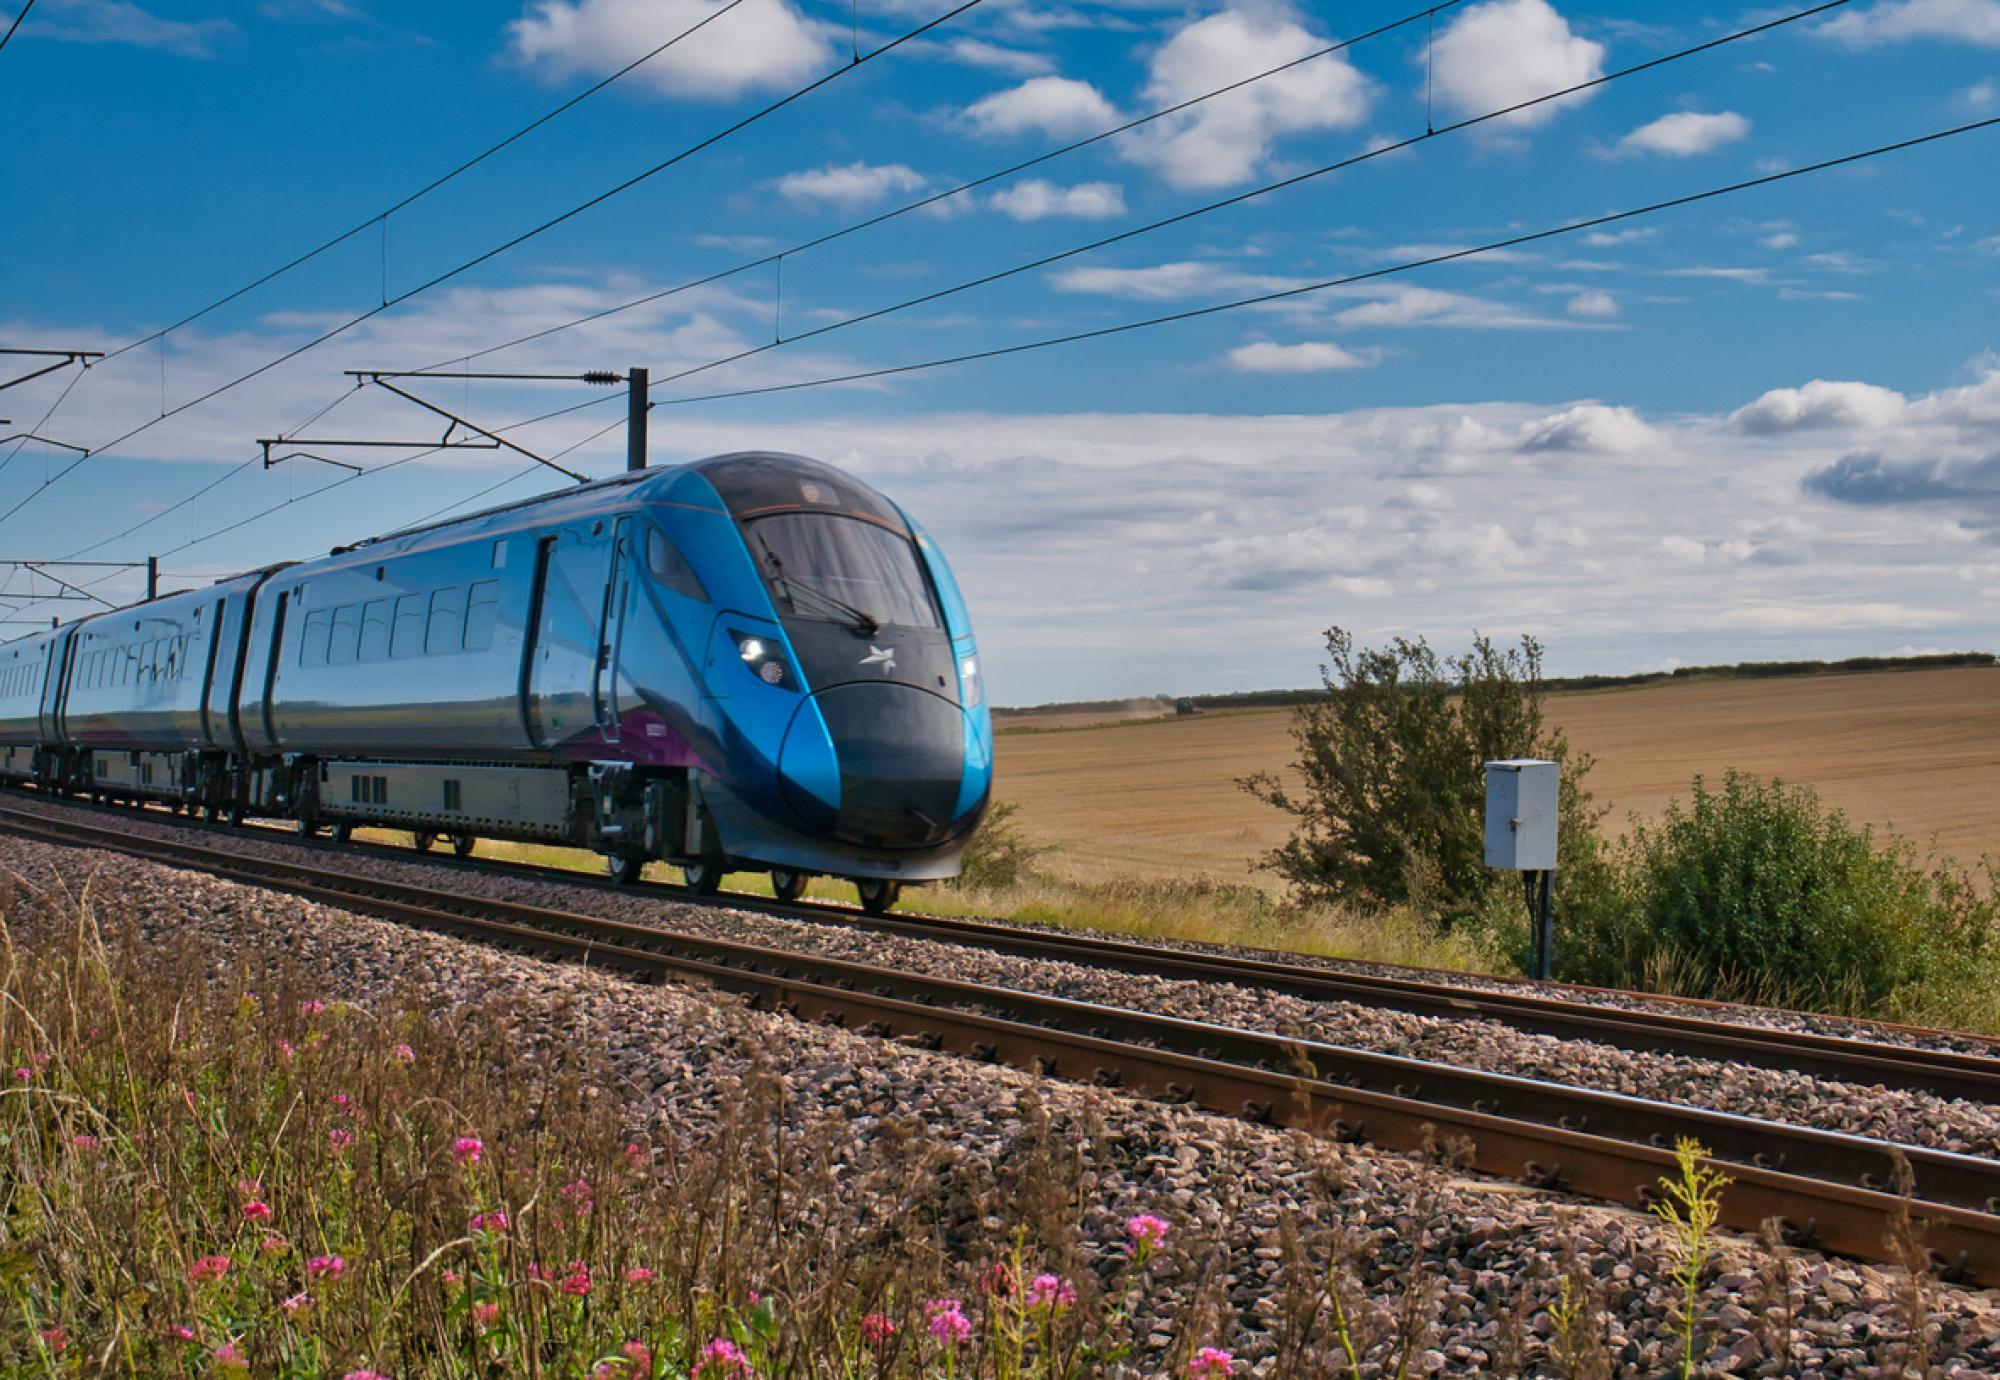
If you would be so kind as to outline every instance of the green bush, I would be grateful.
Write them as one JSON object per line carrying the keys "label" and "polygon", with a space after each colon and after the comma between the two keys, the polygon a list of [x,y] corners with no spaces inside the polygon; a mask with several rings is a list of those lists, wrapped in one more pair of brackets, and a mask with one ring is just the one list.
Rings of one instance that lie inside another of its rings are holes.
{"label": "green bush", "polygon": [[1016,818],[1020,807],[1017,803],[993,801],[968,844],[961,858],[961,872],[955,883],[961,887],[988,890],[1010,887],[1026,882],[1035,875],[1037,860],[1055,850],[1050,846],[1031,843]]}
{"label": "green bush", "polygon": [[1639,825],[1606,866],[1563,881],[1558,909],[1557,972],[1573,980],[1710,992],[1840,1011],[1891,1013],[1934,1005],[1941,990],[1978,985],[1995,943],[1996,902],[1961,871],[1944,864],[1926,868],[1907,844],[1884,844],[1821,803],[1812,790],[1731,771],[1718,792],[1697,777],[1688,803],[1673,802],[1657,825]]}
{"label": "green bush", "polygon": [[1485,907],[1492,892],[1513,880],[1484,867],[1484,762],[1510,757],[1543,757],[1563,762],[1560,828],[1563,869],[1585,867],[1598,853],[1595,821],[1581,780],[1591,765],[1587,754],[1572,758],[1565,735],[1544,723],[1541,646],[1530,637],[1505,652],[1480,635],[1465,655],[1443,659],[1424,641],[1396,640],[1386,648],[1357,650],[1349,633],[1334,627],[1325,634],[1330,663],[1322,668],[1325,695],[1295,710],[1293,728],[1303,789],[1295,790],[1270,773],[1240,781],[1246,791],[1299,820],[1294,836],[1262,863],[1287,879],[1302,902],[1382,907],[1410,903],[1446,926]]}

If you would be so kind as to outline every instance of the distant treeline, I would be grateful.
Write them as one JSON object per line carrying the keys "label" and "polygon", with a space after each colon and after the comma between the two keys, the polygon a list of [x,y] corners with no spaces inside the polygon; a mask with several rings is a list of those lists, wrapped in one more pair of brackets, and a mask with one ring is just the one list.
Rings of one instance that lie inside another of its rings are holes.
{"label": "distant treeline", "polygon": [[[1966,651],[1909,656],[1857,657],[1834,661],[1775,661],[1693,666],[1627,675],[1594,675],[1546,678],[1544,684],[1551,691],[1589,690],[1636,686],[1692,679],[1761,679],[1864,672],[2000,666],[2000,656],[1990,652]],[[1030,707],[995,707],[994,715],[1001,717],[1059,713],[1105,713],[1131,710],[1154,702],[1162,715],[1175,713],[1180,705],[1199,711],[1289,707],[1322,699],[1327,692],[1321,687],[1188,696],[1163,696],[1043,704]]]}

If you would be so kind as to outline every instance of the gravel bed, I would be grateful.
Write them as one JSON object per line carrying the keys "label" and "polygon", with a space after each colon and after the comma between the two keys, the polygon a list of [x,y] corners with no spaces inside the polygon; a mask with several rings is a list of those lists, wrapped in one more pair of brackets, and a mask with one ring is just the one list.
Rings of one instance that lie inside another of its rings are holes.
{"label": "gravel bed", "polygon": [[[1133,936],[1079,927],[1052,926],[992,917],[984,922],[1033,933],[1053,932],[1134,942],[1191,953],[1280,961],[1342,974],[1431,981],[1504,994],[1534,994],[1574,1003],[1710,1019],[1730,1023],[2000,1058],[2000,1037],[1892,1025],[1864,1019],[1727,1003],[1712,1005],[1690,1004],[1648,994],[1572,987],[1563,984],[1430,969],[1413,969],[1326,956],[1166,938],[1135,940]],[[185,827],[155,811],[120,810],[115,813],[143,832],[171,838]],[[74,810],[76,818],[103,821],[104,812],[11,790],[3,797],[60,815]],[[533,900],[541,883],[537,878],[507,878],[491,872],[485,875],[529,890],[481,892],[499,898]],[[256,839],[283,849],[286,841],[267,827],[240,834],[225,834],[225,838]],[[915,919],[923,915],[923,890],[907,891],[900,912]],[[564,890],[588,895],[600,889],[571,885]],[[466,877],[466,869],[455,869],[451,876]],[[655,904],[673,904],[655,895]]]}
{"label": "gravel bed", "polygon": [[[1430,1211],[1438,1314],[1411,1374],[1480,1375],[1500,1369],[1512,1336],[1527,1346],[1527,1373],[1547,1373],[1548,1303],[1567,1260],[1603,1289],[1618,1376],[1662,1374],[1671,1297],[1654,1222],[1641,1215],[1425,1167],[1397,1155],[1313,1143],[1302,1136],[1026,1075],[762,1013],[706,989],[640,986],[597,971],[512,955],[241,885],[102,852],[54,848],[0,835],[0,864],[40,890],[91,891],[103,909],[132,918],[146,937],[195,943],[219,973],[250,949],[275,946],[321,980],[323,997],[369,1004],[388,992],[414,993],[440,1011],[500,988],[513,995],[529,1046],[560,1049],[586,1030],[609,1049],[616,1097],[632,1129],[698,1125],[758,1067],[774,1067],[787,1085],[784,1115],[801,1133],[835,1124],[862,1155],[888,1137],[908,1142],[912,1122],[936,1149],[965,1205],[947,1243],[963,1250],[994,1228],[976,1204],[1004,1192],[1037,1117],[1045,1114],[1078,1158],[1086,1241],[1114,1241],[1127,1213],[1152,1211],[1176,1222],[1176,1242],[1205,1242],[1211,1286],[1227,1299],[1224,1342],[1260,1377],[1274,1371],[1287,1232],[1313,1243],[1342,1240],[1365,1296],[1363,1323],[1391,1323],[1414,1216]],[[1873,1376],[1898,1359],[1907,1325],[1895,1273],[1798,1252],[1787,1294],[1797,1333],[1787,1361],[1768,1354],[1768,1260],[1746,1240],[1726,1237],[1719,1274],[1702,1298],[1714,1345],[1708,1373]],[[1937,1375],[1964,1378],[2000,1373],[2000,1296],[1938,1286],[1929,1299]],[[1179,1316],[1193,1316],[1202,1285],[1190,1263],[1167,1251],[1136,1316],[1144,1342],[1130,1374],[1157,1373]],[[1315,1187],[1331,1161],[1340,1184],[1333,1194]]]}
{"label": "gravel bed", "polygon": [[[342,857],[341,867],[383,878],[448,887],[459,894],[532,902],[705,936],[904,968],[953,979],[1262,1030],[1393,1055],[1572,1084],[1606,1091],[2000,1159],[2000,1106],[1825,1079],[1745,1064],[1649,1052],[1522,1031],[1496,1021],[1420,1016],[1347,1002],[1317,1001],[1230,983],[1159,978],[1052,960],[1012,957],[968,945],[887,935],[834,924],[810,922],[496,872],[474,871],[365,852]],[[326,854],[262,833],[228,835],[221,846],[287,860]],[[131,824],[147,833],[173,838],[182,826],[162,818],[134,815]]]}

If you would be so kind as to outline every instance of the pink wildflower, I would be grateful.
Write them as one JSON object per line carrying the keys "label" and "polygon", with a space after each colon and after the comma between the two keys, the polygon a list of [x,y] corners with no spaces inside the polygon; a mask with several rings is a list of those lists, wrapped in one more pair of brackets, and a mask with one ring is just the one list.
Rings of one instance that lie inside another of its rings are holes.
{"label": "pink wildflower", "polygon": [[36,1051],[31,1056],[31,1061],[36,1068],[46,1068],[52,1059],[52,1055],[45,1051]]}
{"label": "pink wildflower", "polygon": [[553,1273],[538,1263],[532,1261],[528,1267],[528,1276],[532,1282],[552,1283],[555,1277]]}
{"label": "pink wildflower", "polygon": [[295,1314],[301,1310],[313,1306],[314,1300],[309,1293],[301,1291],[283,1300],[280,1305],[284,1312],[289,1315]]}
{"label": "pink wildflower", "polygon": [[1004,1262],[997,1262],[982,1273],[978,1282],[982,1292],[999,1297],[1011,1296],[1016,1286],[1016,1280],[1011,1266]]}
{"label": "pink wildflower", "polygon": [[453,1147],[453,1153],[461,1165],[480,1162],[485,1148],[482,1141],[476,1138],[467,1136],[457,1138]]}
{"label": "pink wildflower", "polygon": [[585,1179],[579,1179],[560,1188],[559,1192],[562,1197],[573,1206],[578,1216],[588,1215],[593,1205],[593,1189]]}
{"label": "pink wildflower", "polygon": [[347,1372],[343,1375],[342,1380],[391,1380],[384,1374],[371,1370],[362,1369]]}
{"label": "pink wildflower", "polygon": [[1139,1214],[1128,1218],[1125,1225],[1127,1233],[1140,1249],[1156,1248],[1163,1243],[1171,1228],[1166,1221],[1150,1214]]}
{"label": "pink wildflower", "polygon": [[654,1278],[654,1272],[645,1267],[632,1267],[626,1271],[624,1277],[628,1284],[641,1285],[651,1282]]}
{"label": "pink wildflower", "polygon": [[93,1150],[99,1147],[100,1142],[95,1136],[84,1134],[73,1135],[72,1143],[75,1147],[82,1150]]}
{"label": "pink wildflower", "polygon": [[961,1300],[954,1298],[932,1299],[926,1306],[927,1327],[934,1336],[948,1345],[954,1345],[970,1338],[974,1329],[971,1321],[963,1315]]}
{"label": "pink wildflower", "polygon": [[865,1341],[872,1345],[879,1345],[890,1339],[896,1330],[896,1325],[892,1319],[882,1313],[869,1313],[862,1318],[860,1324],[860,1334]]}
{"label": "pink wildflower", "polygon": [[499,1313],[499,1304],[488,1302],[474,1305],[472,1311],[475,1322],[482,1327],[489,1327],[497,1320]]}
{"label": "pink wildflower", "polygon": [[245,1199],[261,1198],[263,1191],[263,1186],[260,1180],[252,1177],[247,1177],[237,1180],[236,1187],[238,1194]]}
{"label": "pink wildflower", "polygon": [[641,1340],[630,1340],[621,1349],[621,1354],[631,1363],[635,1374],[646,1376],[650,1376],[653,1368],[653,1356],[649,1349]]}
{"label": "pink wildflower", "polygon": [[754,1371],[747,1357],[735,1343],[726,1339],[718,1338],[707,1344],[702,1350],[692,1373],[698,1376],[707,1373],[712,1366],[718,1374],[725,1375],[751,1376]]}
{"label": "pink wildflower", "polygon": [[628,1142],[624,1150],[625,1155],[630,1159],[636,1160],[647,1158],[647,1153],[641,1146],[634,1142]]}
{"label": "pink wildflower", "polygon": [[268,1233],[259,1241],[259,1249],[262,1253],[269,1254],[280,1252],[288,1248],[289,1242],[284,1236],[276,1233]]}
{"label": "pink wildflower", "polygon": [[405,1064],[413,1064],[417,1058],[414,1049],[408,1043],[397,1043],[392,1050],[393,1056],[398,1062]]}
{"label": "pink wildflower", "polygon": [[444,1269],[441,1275],[443,1283],[449,1287],[455,1287],[462,1283],[463,1277],[459,1272],[449,1269]]}
{"label": "pink wildflower", "polygon": [[227,1340],[214,1353],[214,1359],[218,1367],[227,1370],[247,1370],[248,1363],[233,1340]]}
{"label": "pink wildflower", "polygon": [[350,1147],[354,1144],[355,1136],[351,1130],[343,1129],[333,1129],[328,1132],[328,1142],[330,1147],[334,1149],[344,1149]]}
{"label": "pink wildflower", "polygon": [[1036,1276],[1030,1283],[1028,1293],[1031,1303],[1035,1306],[1059,1309],[1073,1305],[1077,1302],[1078,1294],[1073,1284],[1052,1273],[1044,1273]]}
{"label": "pink wildflower", "polygon": [[52,1353],[60,1353],[66,1348],[66,1336],[63,1328],[58,1325],[40,1330],[40,1338]]}
{"label": "pink wildflower", "polygon": [[254,1199],[242,1205],[242,1214],[249,1221],[259,1223],[267,1222],[271,1220],[273,1212],[269,1205],[260,1200]]}
{"label": "pink wildflower", "polygon": [[310,1017],[326,1011],[326,1004],[316,999],[302,1002],[299,1009],[302,1016]]}
{"label": "pink wildflower", "polygon": [[589,1268],[582,1261],[571,1261],[569,1268],[570,1273],[562,1280],[561,1287],[564,1292],[576,1297],[587,1297],[593,1288]]}
{"label": "pink wildflower", "polygon": [[336,1279],[346,1270],[347,1262],[340,1255],[319,1255],[309,1260],[306,1267],[307,1279],[322,1278]]}
{"label": "pink wildflower", "polygon": [[166,1334],[169,1339],[184,1342],[192,1342],[196,1340],[196,1333],[190,1327],[183,1325],[176,1325],[168,1329]]}
{"label": "pink wildflower", "polygon": [[331,1095],[330,1101],[340,1112],[345,1113],[350,1110],[350,1099],[346,1093],[336,1093]]}
{"label": "pink wildflower", "polygon": [[508,1214],[500,1209],[485,1213],[477,1214],[468,1219],[467,1230],[474,1232],[484,1231],[505,1232],[509,1226]]}
{"label": "pink wildflower", "polygon": [[212,1255],[197,1259],[188,1271],[191,1280],[198,1283],[221,1279],[229,1270],[231,1262],[226,1255]]}
{"label": "pink wildflower", "polygon": [[288,1061],[292,1059],[296,1052],[295,1048],[289,1041],[281,1039],[277,1042],[277,1049],[282,1060]]}
{"label": "pink wildflower", "polygon": [[17,1067],[15,1071],[15,1075],[18,1080],[25,1082],[31,1080],[33,1076],[32,1071],[26,1067]]}
{"label": "pink wildflower", "polygon": [[1223,1380],[1231,1374],[1233,1367],[1233,1358],[1229,1352],[1215,1347],[1202,1347],[1191,1361],[1189,1366],[1191,1380]]}

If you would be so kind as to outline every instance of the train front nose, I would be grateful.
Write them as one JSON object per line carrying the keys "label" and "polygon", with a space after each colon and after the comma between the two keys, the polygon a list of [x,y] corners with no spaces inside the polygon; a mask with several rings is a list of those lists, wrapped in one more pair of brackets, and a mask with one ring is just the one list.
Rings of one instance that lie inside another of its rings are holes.
{"label": "train front nose", "polygon": [[779,766],[785,799],[805,830],[858,847],[880,849],[922,848],[945,842],[958,818],[968,812],[964,796],[968,770],[967,715],[958,705],[926,690],[891,682],[841,684],[818,693],[800,711],[787,735]]}

